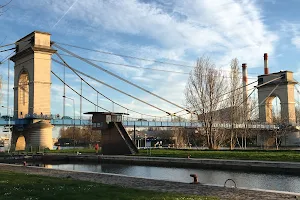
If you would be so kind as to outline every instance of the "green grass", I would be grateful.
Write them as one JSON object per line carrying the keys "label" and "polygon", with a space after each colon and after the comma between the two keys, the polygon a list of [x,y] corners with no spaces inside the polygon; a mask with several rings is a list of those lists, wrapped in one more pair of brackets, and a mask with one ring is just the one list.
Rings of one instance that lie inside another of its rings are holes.
{"label": "green grass", "polygon": [[[164,157],[174,157],[187,158],[189,154],[193,158],[198,158],[221,159],[226,159],[247,160],[254,160],[277,161],[283,161],[300,162],[300,151],[290,150],[232,150],[234,151],[226,150],[189,150],[167,149],[151,149],[151,156]],[[48,150],[44,153],[52,153],[73,154],[79,152],[83,154],[89,154],[94,155],[96,150],[88,148],[83,149],[75,148],[76,149]],[[147,155],[147,150],[141,149],[136,156],[149,156],[149,149]],[[1,153],[0,156],[4,156],[8,153]],[[100,150],[98,154],[101,154]]]}
{"label": "green grass", "polygon": [[19,173],[0,171],[0,199],[11,200],[21,199],[34,200],[40,199],[43,200],[64,199],[77,200],[90,200],[88,199],[96,200],[100,199],[107,200],[145,200],[149,199],[154,200],[214,200],[218,198],[210,197],[203,197],[192,195],[185,195],[169,193],[164,193],[125,188],[119,187],[84,181],[80,181],[71,179],[67,179],[30,175]]}
{"label": "green grass", "polygon": [[89,148],[74,148],[76,149],[70,148],[72,149],[68,149],[52,150],[45,150],[45,153],[75,153],[73,152],[77,153],[75,152],[86,153],[92,153],[90,154],[94,153],[95,155],[95,149],[91,148],[93,149]]}
{"label": "green grass", "polygon": [[[232,151],[226,150],[217,150],[213,151],[207,150],[188,150],[166,149],[152,149],[151,152],[151,156],[164,157],[172,157],[187,158],[189,154],[191,158],[197,158],[220,159],[225,159],[248,160],[254,160],[277,161],[285,161],[300,162],[300,151],[285,150],[279,151],[274,150],[270,151],[256,150],[243,150],[245,151],[237,150]],[[149,151],[145,150],[140,150],[138,156],[142,156],[149,155]]]}

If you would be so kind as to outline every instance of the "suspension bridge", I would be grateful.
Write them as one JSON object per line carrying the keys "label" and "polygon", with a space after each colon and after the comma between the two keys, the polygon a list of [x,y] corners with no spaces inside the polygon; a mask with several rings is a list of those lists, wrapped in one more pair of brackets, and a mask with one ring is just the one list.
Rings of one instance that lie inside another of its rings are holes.
{"label": "suspension bridge", "polygon": [[[104,131],[105,124],[110,122],[119,123],[123,125],[115,124],[115,132],[122,132],[121,136],[126,143],[127,136],[122,127],[173,127],[200,128],[205,125],[199,118],[195,120],[182,118],[181,116],[195,114],[195,111],[175,103],[136,84],[96,64],[100,60],[87,59],[67,49],[69,47],[91,50],[87,48],[51,41],[50,34],[38,31],[34,31],[12,44],[5,45],[1,46],[2,48],[10,45],[15,45],[15,48],[6,49],[14,51],[2,61],[9,60],[14,61],[14,103],[13,108],[9,108],[9,101],[7,106],[1,106],[7,108],[8,113],[6,118],[0,118],[0,125],[12,127],[12,143],[17,149],[19,137],[25,137],[26,145],[47,147],[52,149],[52,130],[53,126],[79,126],[92,125],[93,128]],[[272,100],[277,96],[281,101],[281,115],[284,124],[287,124],[295,128],[294,132],[290,133],[292,140],[299,140],[298,136],[295,111],[295,97],[294,93],[295,87],[298,83],[293,79],[293,72],[289,71],[282,71],[275,73],[269,74],[268,69],[268,61],[267,54],[264,54],[264,60],[265,74],[258,76],[258,80],[248,84],[247,75],[247,66],[243,63],[243,86],[238,89],[243,89],[243,105],[246,113],[250,113],[254,108],[248,108],[248,98],[256,89],[258,94],[258,99],[259,121],[251,121],[249,118],[247,122],[234,124],[223,122],[213,124],[213,128],[236,129],[242,129],[246,127],[250,129],[266,131],[280,128],[280,124],[273,124],[272,117]],[[137,97],[127,92],[102,81],[82,70],[76,69],[63,58],[67,56],[72,57],[82,61],[88,65],[93,67],[136,88],[169,104],[180,109],[180,111],[172,112]],[[131,109],[117,102],[105,95],[96,88],[90,84],[88,80],[92,80],[144,104],[163,113],[161,116],[156,116]],[[63,84],[63,114],[51,114],[51,74]],[[65,113],[65,103],[66,99],[73,100],[73,106],[75,106],[74,99],[66,96],[66,87],[80,97],[80,116],[75,116],[66,118]],[[65,69],[71,70],[76,77],[77,75],[81,85],[79,92],[72,85],[67,83],[65,76],[61,77],[50,68],[53,61]],[[95,107],[96,111],[101,110],[103,116],[110,116],[110,120],[97,118],[99,112],[93,112],[93,117],[82,115],[82,101],[85,100]],[[99,105],[99,96],[127,111],[127,113],[115,113],[110,110]],[[82,85],[85,84],[92,89],[97,97],[95,102],[83,95]],[[139,118],[128,117],[129,112],[143,116]],[[109,52],[100,51],[101,53],[112,54],[118,56],[126,56],[122,55]],[[246,89],[250,84],[258,84],[252,89]],[[113,116],[119,116],[117,121],[112,120]],[[164,62],[154,61],[163,64],[177,64]],[[175,116],[180,117],[179,120],[175,120]],[[228,92],[221,95],[227,96]],[[11,117],[8,110],[12,111]],[[128,55],[129,58],[137,58]],[[169,70],[159,70],[165,72]],[[127,67],[137,67],[131,66],[127,65]],[[249,95],[247,93],[252,90]]]}

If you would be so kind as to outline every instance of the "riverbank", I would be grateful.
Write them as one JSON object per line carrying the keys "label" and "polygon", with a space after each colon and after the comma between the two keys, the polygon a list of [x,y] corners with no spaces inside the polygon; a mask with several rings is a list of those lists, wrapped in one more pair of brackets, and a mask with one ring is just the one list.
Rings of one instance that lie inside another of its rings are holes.
{"label": "riverbank", "polygon": [[250,160],[269,161],[273,161],[296,162],[300,162],[300,150],[231,150],[213,150],[215,151],[209,150],[194,150],[186,149],[182,150],[176,149],[151,149],[151,154],[149,150],[140,150],[138,156],[144,156],[163,157],[186,158],[189,156],[191,158],[215,159],[219,159],[242,160]]}
{"label": "riverbank", "polygon": [[49,154],[47,155],[39,155],[27,156],[21,155],[10,157],[1,157],[0,162],[5,163],[19,163],[25,161],[35,163],[44,163],[48,164],[55,163],[99,163],[122,164],[135,165],[158,166],[170,167],[187,168],[213,169],[222,170],[229,170],[249,172],[271,173],[286,174],[296,175],[300,175],[300,162],[290,162],[268,161],[239,160],[211,159],[185,158],[158,157],[142,156],[116,156],[94,155],[87,155],[65,154]]}
{"label": "riverbank", "polygon": [[148,179],[133,177],[110,174],[81,172],[69,171],[57,170],[44,168],[32,167],[27,167],[14,165],[4,164],[0,164],[0,171],[5,172],[7,171],[20,173],[31,174],[42,176],[46,176],[64,178],[75,180],[91,181],[93,182],[105,184],[114,185],[127,188],[141,189],[148,190],[158,192],[166,192],[186,194],[191,195],[191,194],[205,196],[212,196],[217,197],[221,199],[231,199],[229,200],[241,199],[245,200],[250,199],[258,199],[262,200],[267,199],[271,200],[282,199],[296,199],[296,194],[286,193],[280,192],[269,192],[249,190],[242,189],[228,188],[198,184],[190,184],[175,182]]}
{"label": "riverbank", "polygon": [[[152,149],[151,150],[140,149],[138,154],[133,156],[140,156],[163,157],[185,158],[190,157],[190,158],[213,159],[217,159],[240,160],[247,160],[270,161],[295,162],[300,162],[300,150],[231,150],[233,151],[227,150],[203,150],[181,149]],[[78,148],[73,149],[49,150],[42,151],[37,153],[42,154],[75,154],[78,152],[85,155],[95,155],[95,149]],[[27,154],[32,155],[32,152],[25,152],[19,151],[21,152],[14,152],[14,154],[27,155]],[[0,157],[10,156],[7,153],[0,153]],[[100,151],[99,155],[102,153]]]}
{"label": "riverbank", "polygon": [[[98,199],[113,200],[117,199],[130,200],[128,199],[139,200],[151,199],[160,200],[171,200],[176,199],[181,200],[185,199],[206,200],[216,200],[219,198],[197,196],[195,195],[190,195],[174,193],[165,193],[125,188],[118,186],[111,186],[106,184],[96,183],[92,183],[88,181],[83,181],[75,180],[72,178],[56,178],[43,176],[31,175],[23,173],[7,171],[0,171],[1,180],[0,183],[0,199],[10,200],[21,199],[41,199],[45,200],[60,199],[70,199],[74,200],[89,199]],[[2,170],[1,166],[0,170]]]}

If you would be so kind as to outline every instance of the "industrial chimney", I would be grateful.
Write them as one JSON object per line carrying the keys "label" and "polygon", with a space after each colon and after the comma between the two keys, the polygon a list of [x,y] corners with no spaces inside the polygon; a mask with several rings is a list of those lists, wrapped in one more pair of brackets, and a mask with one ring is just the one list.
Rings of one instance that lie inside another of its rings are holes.
{"label": "industrial chimney", "polygon": [[268,63],[268,54],[266,53],[264,53],[264,73],[265,75],[269,74]]}
{"label": "industrial chimney", "polygon": [[248,92],[247,88],[248,80],[247,68],[247,64],[245,63],[243,63],[242,66],[242,71],[243,81],[242,79],[243,87],[243,102],[244,102],[243,104],[245,116],[245,120],[249,120],[248,105],[248,97],[247,90]]}

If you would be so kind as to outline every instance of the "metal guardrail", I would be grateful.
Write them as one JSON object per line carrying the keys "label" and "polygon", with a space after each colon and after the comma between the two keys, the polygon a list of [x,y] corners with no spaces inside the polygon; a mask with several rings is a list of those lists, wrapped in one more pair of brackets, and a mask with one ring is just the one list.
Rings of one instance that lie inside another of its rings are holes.
{"label": "metal guardrail", "polygon": [[[137,120],[133,121],[128,121],[124,120],[126,121],[122,121],[123,125],[127,127],[134,127],[132,126],[141,127],[185,127],[190,128],[203,127],[203,123],[199,122],[196,123],[192,122],[181,122],[159,121],[141,121]],[[73,125],[77,126],[92,125],[92,123],[90,119],[56,119],[52,119],[50,120],[53,125],[60,126],[73,126]],[[258,124],[251,123],[253,124],[247,124],[247,127],[251,129],[279,129],[280,127],[279,125],[275,125],[262,123],[256,123]],[[12,125],[23,125],[28,124],[31,122],[27,119],[19,119],[15,120],[11,120],[10,123]],[[215,128],[224,128],[228,129],[232,128],[230,123],[217,123],[212,126]],[[9,120],[0,119],[0,126],[4,126],[9,124]],[[245,124],[234,124],[233,128],[241,129],[245,127]]]}

